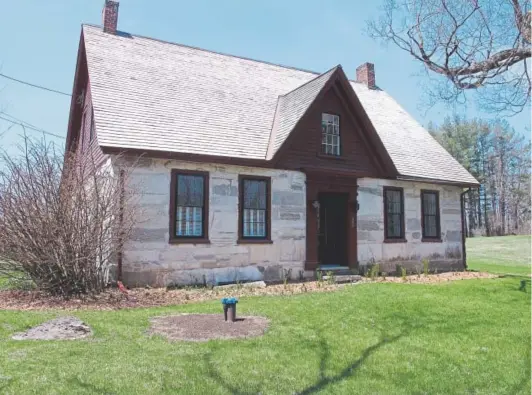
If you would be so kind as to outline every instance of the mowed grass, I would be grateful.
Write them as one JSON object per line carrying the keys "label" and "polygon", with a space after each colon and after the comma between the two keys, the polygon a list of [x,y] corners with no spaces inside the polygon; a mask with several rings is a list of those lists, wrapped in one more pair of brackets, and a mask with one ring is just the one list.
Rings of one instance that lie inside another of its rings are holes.
{"label": "mowed grass", "polygon": [[471,270],[484,271],[500,274],[523,275],[531,275],[531,236],[502,236],[500,237],[488,237],[468,238],[466,243],[468,268]]}
{"label": "mowed grass", "polygon": [[211,302],[175,307],[100,312],[96,311],[73,312],[95,329],[91,340],[67,341],[12,341],[9,336],[66,312],[42,312],[0,311],[0,394],[13,394],[314,394],[530,394],[530,285],[519,291],[520,278],[510,277],[500,279],[458,281],[436,285],[394,284],[363,284],[348,286],[334,293],[287,296],[242,298],[237,313],[267,316],[272,321],[269,330],[264,337],[237,341],[211,341],[206,343],[170,342],[160,337],[146,336],[151,316],[188,312],[221,313],[220,302]]}

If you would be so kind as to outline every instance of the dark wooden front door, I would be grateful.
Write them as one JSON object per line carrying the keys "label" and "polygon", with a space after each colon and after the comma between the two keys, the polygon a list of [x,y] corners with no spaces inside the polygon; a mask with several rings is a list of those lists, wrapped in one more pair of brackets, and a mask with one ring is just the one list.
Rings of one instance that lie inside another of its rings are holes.
{"label": "dark wooden front door", "polygon": [[318,252],[320,265],[341,265],[348,266],[347,251],[348,199],[348,193],[319,193],[319,200],[320,206],[319,213]]}

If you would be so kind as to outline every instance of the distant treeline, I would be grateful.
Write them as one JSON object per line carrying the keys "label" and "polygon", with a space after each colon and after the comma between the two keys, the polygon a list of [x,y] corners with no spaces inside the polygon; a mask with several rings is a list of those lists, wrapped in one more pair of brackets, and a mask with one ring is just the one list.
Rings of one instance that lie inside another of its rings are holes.
{"label": "distant treeline", "polygon": [[429,131],[457,161],[461,163],[480,183],[480,188],[471,190],[466,196],[467,236],[484,235],[530,234],[531,226],[531,197],[530,193],[531,183],[531,143],[526,130],[520,135],[505,121],[485,121],[476,119],[470,120],[458,117],[452,119],[448,118],[439,126],[429,125]]}

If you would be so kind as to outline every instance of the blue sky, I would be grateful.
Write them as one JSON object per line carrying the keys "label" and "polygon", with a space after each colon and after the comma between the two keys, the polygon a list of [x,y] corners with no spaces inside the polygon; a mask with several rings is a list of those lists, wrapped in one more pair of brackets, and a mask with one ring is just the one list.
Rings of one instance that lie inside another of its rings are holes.
{"label": "blue sky", "polygon": [[[218,51],[316,71],[325,71],[340,63],[349,77],[354,79],[356,66],[366,61],[375,63],[377,85],[388,92],[425,127],[431,121],[438,123],[455,112],[472,117],[478,116],[488,118],[493,116],[478,111],[473,101],[466,107],[453,109],[440,105],[428,110],[423,106],[423,85],[428,82],[420,66],[405,53],[391,46],[385,47],[365,35],[365,21],[378,15],[379,1],[320,1],[310,0],[226,1],[121,0],[119,16],[119,30]],[[81,23],[100,24],[103,0],[7,0],[2,2],[0,17],[0,73],[69,93],[72,89]],[[66,135],[70,98],[27,87],[0,77],[0,110],[55,134]],[[512,126],[527,136],[530,132],[530,113],[524,112],[508,119]],[[1,137],[1,146],[8,149],[19,142],[20,127],[13,127]],[[0,134],[11,125],[0,120]],[[49,140],[62,144],[62,139],[52,138]]]}

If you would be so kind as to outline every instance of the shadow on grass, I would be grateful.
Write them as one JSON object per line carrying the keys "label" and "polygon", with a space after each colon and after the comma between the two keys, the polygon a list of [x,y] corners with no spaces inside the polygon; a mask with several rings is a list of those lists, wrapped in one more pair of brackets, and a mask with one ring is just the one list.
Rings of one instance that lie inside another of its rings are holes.
{"label": "shadow on grass", "polygon": [[364,362],[368,358],[375,352],[385,345],[397,341],[404,335],[402,334],[389,338],[384,337],[377,343],[365,349],[360,357],[345,367],[342,371],[335,375],[328,377],[325,376],[325,367],[330,354],[329,348],[326,342],[320,342],[323,351],[320,357],[320,371],[318,380],[313,384],[298,393],[300,395],[312,394],[320,391],[330,385],[336,384],[344,380],[349,378],[355,374],[357,370]]}
{"label": "shadow on grass", "polygon": [[507,278],[512,279],[519,280],[519,283],[516,283],[518,290],[526,293],[526,292],[531,290],[532,284],[532,279],[528,276],[519,275],[515,274],[503,274],[505,275],[500,275],[501,278]]}
{"label": "shadow on grass", "polygon": [[74,377],[68,380],[70,390],[71,389],[76,388],[80,388],[86,390],[87,390],[92,393],[103,394],[109,395],[116,394],[116,392],[108,390],[96,385],[81,381],[78,377]]}
{"label": "shadow on grass", "polygon": [[[391,337],[384,337],[377,343],[365,349],[362,353],[360,357],[354,360],[338,373],[331,376],[325,376],[326,369],[331,356],[330,347],[319,331],[317,345],[318,349],[317,352],[319,356],[318,372],[318,376],[315,382],[300,391],[294,392],[300,395],[306,395],[316,393],[331,385],[339,383],[355,375],[360,366],[374,353],[384,346],[398,340],[405,335],[404,333]],[[216,370],[211,360],[211,354],[209,353],[204,357],[207,368],[207,375],[211,377],[217,384],[233,395],[245,395],[256,394],[261,392],[260,384],[243,391],[233,384],[224,379]],[[238,382],[238,378],[235,378],[235,382]]]}

